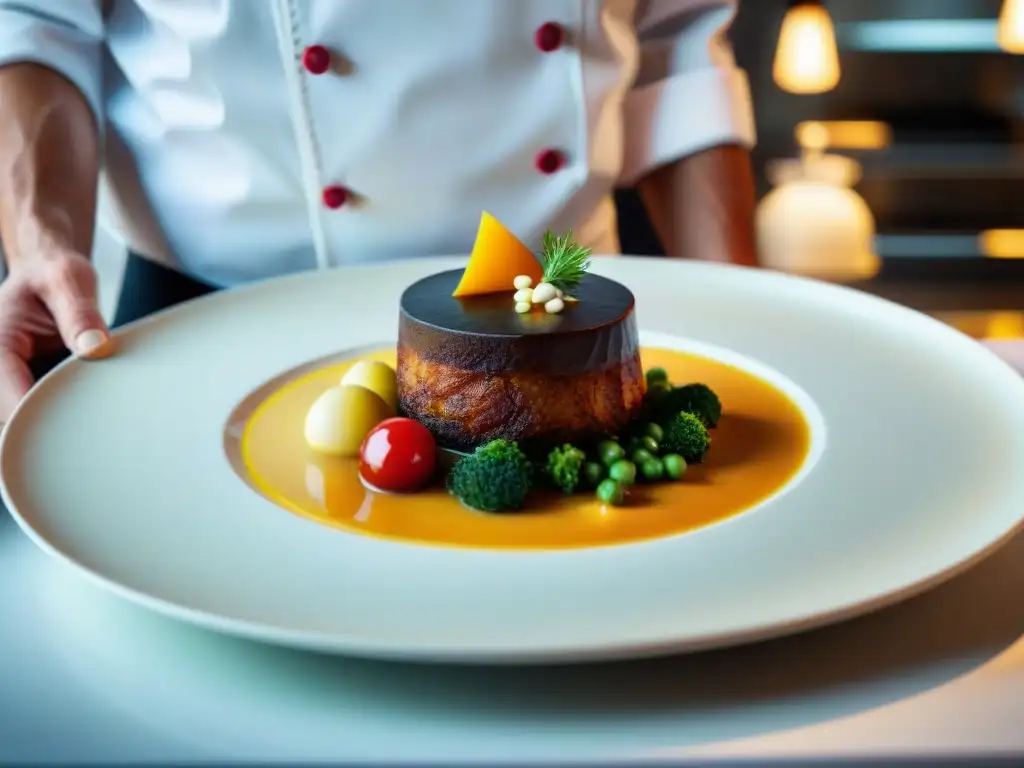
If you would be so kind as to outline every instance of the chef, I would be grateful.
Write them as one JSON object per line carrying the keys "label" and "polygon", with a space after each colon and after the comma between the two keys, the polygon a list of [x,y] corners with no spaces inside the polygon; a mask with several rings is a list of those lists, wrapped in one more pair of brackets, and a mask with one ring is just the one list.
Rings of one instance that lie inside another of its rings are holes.
{"label": "chef", "polygon": [[0,422],[33,384],[32,360],[64,349],[84,357],[104,357],[112,346],[97,304],[96,276],[90,263],[100,176],[111,203],[99,219],[125,239],[130,255],[115,326],[202,293],[298,271],[469,252],[482,209],[494,214],[533,247],[545,229],[573,232],[598,255],[619,252],[612,192],[616,186],[637,186],[668,255],[754,263],[751,224],[753,197],[748,150],[755,140],[748,84],[725,39],[737,0],[41,0],[0,0],[0,237],[8,276],[0,286]]}

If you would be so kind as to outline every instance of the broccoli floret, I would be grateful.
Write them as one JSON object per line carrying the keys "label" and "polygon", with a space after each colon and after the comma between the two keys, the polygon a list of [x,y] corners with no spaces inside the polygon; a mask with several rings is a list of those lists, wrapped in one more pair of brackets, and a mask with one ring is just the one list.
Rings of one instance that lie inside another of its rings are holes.
{"label": "broccoli floret", "polygon": [[666,453],[674,453],[680,455],[688,463],[700,463],[710,446],[711,439],[703,422],[697,415],[682,410],[666,423],[661,448]]}
{"label": "broccoli floret", "polygon": [[567,494],[572,494],[580,482],[581,471],[586,459],[586,453],[570,444],[566,444],[561,447],[553,449],[548,455],[546,466],[546,473],[548,478],[554,486]]}
{"label": "broccoli floret", "polygon": [[526,498],[532,488],[533,466],[515,442],[495,440],[477,448],[472,454],[461,459],[451,470],[446,481],[449,492],[471,508],[487,512],[515,511],[522,508]]}
{"label": "broccoli floret", "polygon": [[681,411],[696,414],[708,428],[714,428],[721,418],[722,406],[717,394],[706,385],[701,383],[694,383],[678,387],[674,387],[648,400],[648,407],[651,419],[656,422],[663,425]]}
{"label": "broccoli floret", "polygon": [[704,383],[692,383],[679,388],[683,393],[680,397],[686,402],[680,409],[694,414],[701,418],[707,428],[713,428],[717,426],[722,414],[722,404],[716,393]]}
{"label": "broccoli floret", "polygon": [[482,457],[507,461],[511,461],[522,464],[527,463],[527,458],[516,442],[499,439],[495,439],[484,445],[478,447],[474,452],[477,456]]}

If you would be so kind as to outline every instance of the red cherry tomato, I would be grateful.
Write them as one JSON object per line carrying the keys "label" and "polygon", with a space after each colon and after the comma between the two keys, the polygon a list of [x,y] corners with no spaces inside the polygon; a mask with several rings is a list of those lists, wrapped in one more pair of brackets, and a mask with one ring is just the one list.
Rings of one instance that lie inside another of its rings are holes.
{"label": "red cherry tomato", "polygon": [[360,474],[367,483],[382,491],[405,492],[416,490],[426,484],[433,476],[436,464],[436,443],[428,429],[418,422],[409,418],[396,417],[381,422],[365,437],[360,450]]}

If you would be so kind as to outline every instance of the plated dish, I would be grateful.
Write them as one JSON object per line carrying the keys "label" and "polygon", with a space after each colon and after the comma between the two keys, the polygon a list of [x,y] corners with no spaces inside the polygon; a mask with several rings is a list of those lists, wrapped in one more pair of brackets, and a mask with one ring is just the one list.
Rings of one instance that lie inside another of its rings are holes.
{"label": "plated dish", "polygon": [[[476,445],[447,446],[473,432],[484,407],[460,409],[452,426],[431,422],[440,396],[411,396],[419,419],[402,410],[400,323],[403,294],[443,274],[464,274],[466,256],[304,274],[197,300],[120,331],[117,356],[98,362],[69,360],[37,385],[0,435],[0,476],[4,501],[23,530],[42,550],[98,585],[136,603],[199,626],[266,642],[337,653],[422,661],[509,663],[580,662],[693,651],[802,631],[884,606],[928,588],[977,562],[1019,530],[1024,507],[1024,386],[1019,375],[977,343],[925,316],[850,290],[757,270],[595,255],[586,273],[624,287],[634,298],[640,376],[627,375],[623,405],[638,384],[645,403],[662,367],[672,385],[706,384],[723,405],[708,451],[677,479],[646,482],[639,472],[620,506],[604,502],[589,481],[572,491],[533,485],[518,510],[470,510],[445,482],[453,464]],[[361,480],[358,453],[345,456],[309,444],[305,427],[313,402],[347,378],[383,402],[354,434],[355,451],[384,419],[410,419],[428,432],[436,445],[435,474],[410,491],[378,493]],[[584,282],[557,313],[531,301],[530,313],[516,312],[517,271],[500,276],[504,319],[566,322],[587,300]],[[596,464],[605,435],[555,434],[552,446],[577,445]],[[531,456],[526,433],[498,435],[482,430],[480,444],[504,438]],[[561,424],[562,405],[543,410],[547,426]],[[630,431],[618,430],[618,446],[634,455]],[[478,382],[479,370],[460,359],[459,374]],[[603,422],[604,412],[572,424]],[[635,419],[645,437],[650,418]]]}
{"label": "plated dish", "polygon": [[[753,374],[699,356],[640,346],[635,295],[622,283],[590,273],[590,253],[567,235],[547,235],[537,256],[485,212],[471,259],[465,268],[439,272],[414,282],[400,295],[397,344],[358,359],[317,368],[266,392],[245,419],[238,448],[246,481],[272,501],[311,520],[352,531],[422,544],[537,549],[617,544],[680,533],[730,517],[771,497],[796,475],[811,450],[810,426],[793,399]],[[718,391],[727,392],[727,408]]]}

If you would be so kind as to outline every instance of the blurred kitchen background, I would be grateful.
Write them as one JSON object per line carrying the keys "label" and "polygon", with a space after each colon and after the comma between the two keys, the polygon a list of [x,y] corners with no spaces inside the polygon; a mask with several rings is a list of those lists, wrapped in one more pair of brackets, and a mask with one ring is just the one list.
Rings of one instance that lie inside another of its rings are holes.
{"label": "blurred kitchen background", "polygon": [[[786,0],[742,0],[732,33],[737,58],[751,79],[759,137],[754,157],[760,201],[761,258],[768,266],[837,280],[933,314],[978,338],[1024,338],[1024,0],[825,0],[811,3]],[[656,255],[661,251],[635,195],[626,189],[618,194],[622,248],[628,253]],[[95,251],[103,304],[109,316],[116,304],[123,263],[123,248],[109,233],[99,232]]]}
{"label": "blurred kitchen background", "polygon": [[[754,164],[761,203],[758,224],[762,241],[762,258],[773,267],[835,279],[937,315],[978,338],[1024,337],[1024,0],[826,0],[816,3],[781,0],[743,0],[731,35],[739,62],[751,78],[759,135]],[[623,190],[618,197],[623,251],[656,255],[661,250],[633,193]]]}

